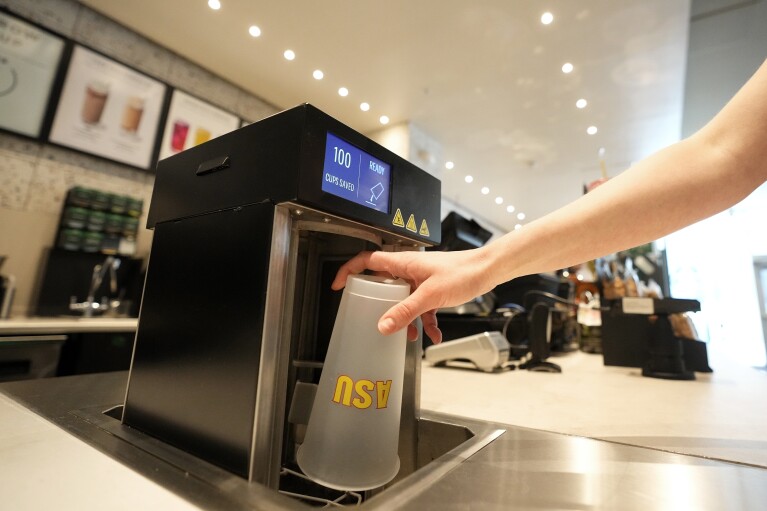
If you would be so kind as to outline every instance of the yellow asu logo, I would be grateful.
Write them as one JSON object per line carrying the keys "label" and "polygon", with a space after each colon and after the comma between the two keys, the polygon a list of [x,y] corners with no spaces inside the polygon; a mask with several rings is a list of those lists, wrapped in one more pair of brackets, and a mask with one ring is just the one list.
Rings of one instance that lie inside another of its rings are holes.
{"label": "yellow asu logo", "polygon": [[355,382],[348,376],[343,375],[338,377],[332,401],[339,404],[360,409],[366,409],[371,407],[375,398],[377,409],[386,408],[393,380],[379,381],[374,382],[370,380],[362,379]]}

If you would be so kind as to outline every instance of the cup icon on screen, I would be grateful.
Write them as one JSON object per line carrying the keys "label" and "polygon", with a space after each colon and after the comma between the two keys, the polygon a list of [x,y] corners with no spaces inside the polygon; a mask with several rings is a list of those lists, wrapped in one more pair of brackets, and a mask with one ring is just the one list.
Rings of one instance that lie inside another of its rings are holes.
{"label": "cup icon on screen", "polygon": [[182,120],[176,120],[173,125],[173,127],[170,144],[173,151],[178,152],[183,151],[185,146],[189,130],[189,124]]}
{"label": "cup icon on screen", "polygon": [[367,202],[375,207],[377,205],[377,201],[383,193],[385,189],[382,183],[378,183],[370,188],[371,198]]}
{"label": "cup icon on screen", "polygon": [[133,133],[137,132],[144,110],[145,102],[143,98],[136,96],[131,96],[126,100],[123,111],[121,122],[121,126],[126,132]]}
{"label": "cup icon on screen", "polygon": [[81,113],[81,118],[84,123],[94,125],[100,122],[109,92],[109,87],[107,83],[99,81],[91,81],[86,86],[84,98]]}

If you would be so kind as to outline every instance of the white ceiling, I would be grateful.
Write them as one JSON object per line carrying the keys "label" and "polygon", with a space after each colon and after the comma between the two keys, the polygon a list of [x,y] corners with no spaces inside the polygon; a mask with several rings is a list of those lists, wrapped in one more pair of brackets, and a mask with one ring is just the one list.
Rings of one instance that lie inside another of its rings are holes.
{"label": "white ceiling", "polygon": [[[615,175],[640,158],[680,137],[690,0],[386,0],[221,0],[221,10],[212,11],[205,0],[82,0],[91,7],[214,72],[282,109],[308,101],[365,134],[382,129],[377,118],[386,114],[393,124],[409,121],[441,146],[439,168],[448,160],[455,162],[454,170],[442,170],[443,194],[474,214],[479,222],[505,230],[534,219],[582,195],[583,184],[600,177],[599,148],[603,148],[608,174]],[[546,27],[539,21],[544,10],[554,13],[554,22]],[[253,39],[247,32],[252,23],[260,27],[263,35]],[[297,54],[295,61],[284,60],[283,51],[290,48]],[[564,62],[572,62],[575,71],[566,75],[560,70]],[[318,82],[311,77],[314,69],[324,70],[325,78]],[[341,98],[336,91],[341,85],[349,88],[349,97]],[[579,97],[589,102],[583,110],[574,106]],[[597,135],[587,135],[586,128],[592,124],[599,129]],[[358,109],[362,100],[371,104],[369,113]],[[519,210],[527,215],[523,223],[515,218]],[[509,203],[517,208],[513,215],[505,210]],[[475,177],[470,185],[463,180],[468,173]],[[495,205],[496,196],[504,197],[503,205]],[[488,196],[480,193],[483,186],[491,188]]]}

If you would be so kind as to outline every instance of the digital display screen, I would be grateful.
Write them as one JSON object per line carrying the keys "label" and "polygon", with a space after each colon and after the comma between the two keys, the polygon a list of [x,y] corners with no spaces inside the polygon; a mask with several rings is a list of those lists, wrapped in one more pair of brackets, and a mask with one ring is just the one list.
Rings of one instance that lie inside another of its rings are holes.
{"label": "digital display screen", "polygon": [[334,135],[328,132],[327,137],[322,182],[323,191],[380,212],[389,214],[389,202],[391,182],[391,166],[372,156]]}

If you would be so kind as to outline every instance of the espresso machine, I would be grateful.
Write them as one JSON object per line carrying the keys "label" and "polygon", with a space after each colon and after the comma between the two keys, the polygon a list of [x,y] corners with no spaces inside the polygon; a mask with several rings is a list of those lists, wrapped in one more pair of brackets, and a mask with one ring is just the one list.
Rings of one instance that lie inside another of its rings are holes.
{"label": "espresso machine", "polygon": [[[249,480],[276,489],[286,486],[284,467],[294,468],[295,455],[305,424],[312,398],[304,389],[318,382],[341,296],[329,288],[340,265],[362,250],[418,250],[440,242],[440,181],[309,104],[303,104],[159,162],[147,223],[154,233],[122,419],[123,423]],[[400,441],[401,475],[417,468],[420,343],[408,343]]]}

